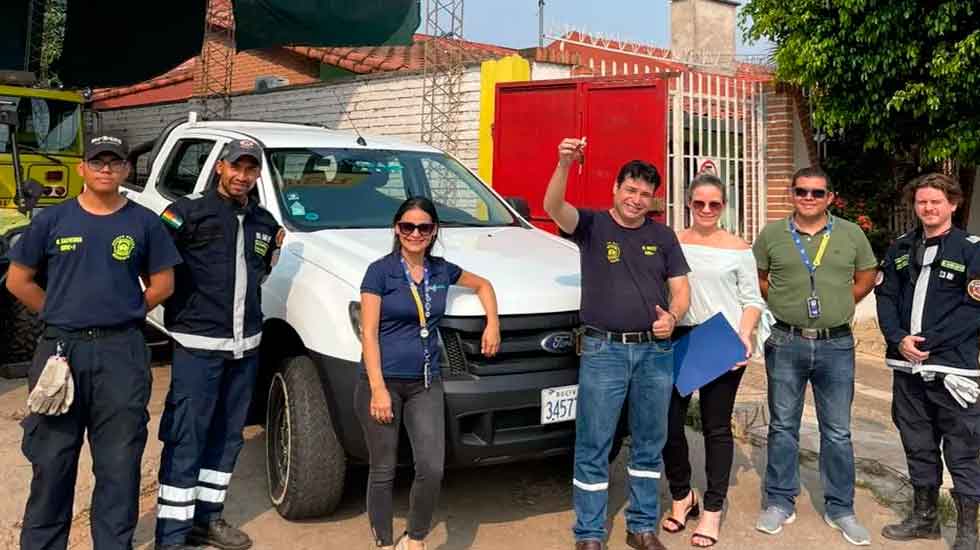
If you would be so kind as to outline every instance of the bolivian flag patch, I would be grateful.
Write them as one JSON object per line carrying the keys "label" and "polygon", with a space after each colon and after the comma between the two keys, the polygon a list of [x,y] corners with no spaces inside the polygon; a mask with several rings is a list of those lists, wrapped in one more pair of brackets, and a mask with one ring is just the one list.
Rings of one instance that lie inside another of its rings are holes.
{"label": "bolivian flag patch", "polygon": [[168,208],[164,210],[161,216],[162,221],[175,230],[179,230],[182,226],[184,222],[182,218],[177,214]]}

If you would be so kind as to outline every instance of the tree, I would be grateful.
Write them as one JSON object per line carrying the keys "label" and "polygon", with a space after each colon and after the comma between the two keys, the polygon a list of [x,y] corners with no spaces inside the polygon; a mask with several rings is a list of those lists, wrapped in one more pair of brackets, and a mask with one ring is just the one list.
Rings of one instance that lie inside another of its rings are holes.
{"label": "tree", "polygon": [[933,164],[949,159],[973,165],[980,163],[980,78],[980,4],[973,0],[749,0],[742,10],[741,26],[747,40],[767,39],[775,43],[776,78],[810,91],[815,124],[829,135],[858,137],[865,148],[895,155],[908,155],[919,165]]}

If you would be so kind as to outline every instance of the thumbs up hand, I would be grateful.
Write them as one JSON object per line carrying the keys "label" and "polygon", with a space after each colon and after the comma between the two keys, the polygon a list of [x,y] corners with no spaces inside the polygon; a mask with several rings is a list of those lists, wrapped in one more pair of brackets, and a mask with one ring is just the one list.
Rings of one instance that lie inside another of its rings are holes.
{"label": "thumbs up hand", "polygon": [[652,331],[655,337],[659,339],[665,339],[670,337],[676,325],[676,317],[668,311],[666,311],[657,304],[656,309],[657,320],[652,324]]}

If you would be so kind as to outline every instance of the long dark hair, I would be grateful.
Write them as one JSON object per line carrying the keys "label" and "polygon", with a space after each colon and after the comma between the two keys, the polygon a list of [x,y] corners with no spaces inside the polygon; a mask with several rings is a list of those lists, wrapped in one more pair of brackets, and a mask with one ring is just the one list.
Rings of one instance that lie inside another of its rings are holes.
{"label": "long dark hair", "polygon": [[406,212],[415,209],[419,209],[428,214],[433,223],[437,226],[435,233],[433,233],[431,241],[425,251],[425,257],[428,258],[432,256],[432,251],[437,241],[438,233],[439,218],[434,203],[428,198],[421,196],[417,196],[406,199],[400,206],[393,217],[392,227],[396,229],[394,234],[392,252],[398,255],[401,251],[401,245],[399,235],[395,226],[399,223]]}

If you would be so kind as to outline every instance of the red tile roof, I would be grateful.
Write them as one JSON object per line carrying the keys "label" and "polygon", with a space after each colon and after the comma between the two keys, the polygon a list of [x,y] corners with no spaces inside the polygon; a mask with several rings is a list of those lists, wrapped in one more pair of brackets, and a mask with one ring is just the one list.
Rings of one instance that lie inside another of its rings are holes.
{"label": "red tile roof", "polygon": [[[346,47],[332,47],[328,48],[301,46],[292,46],[287,49],[325,64],[332,65],[360,74],[405,70],[421,70],[424,64],[426,43],[434,39],[438,44],[448,41],[417,33],[411,46]],[[472,63],[518,53],[515,49],[463,40],[453,42],[453,46],[458,46],[461,50],[464,63]],[[436,53],[443,59],[449,54],[448,48],[439,48]]]}
{"label": "red tile roof", "polygon": [[93,91],[92,101],[96,102],[121,96],[133,94],[175,84],[193,79],[195,66],[197,61],[197,56],[186,61],[179,66],[164,74],[147,81],[131,86],[97,89]]}

